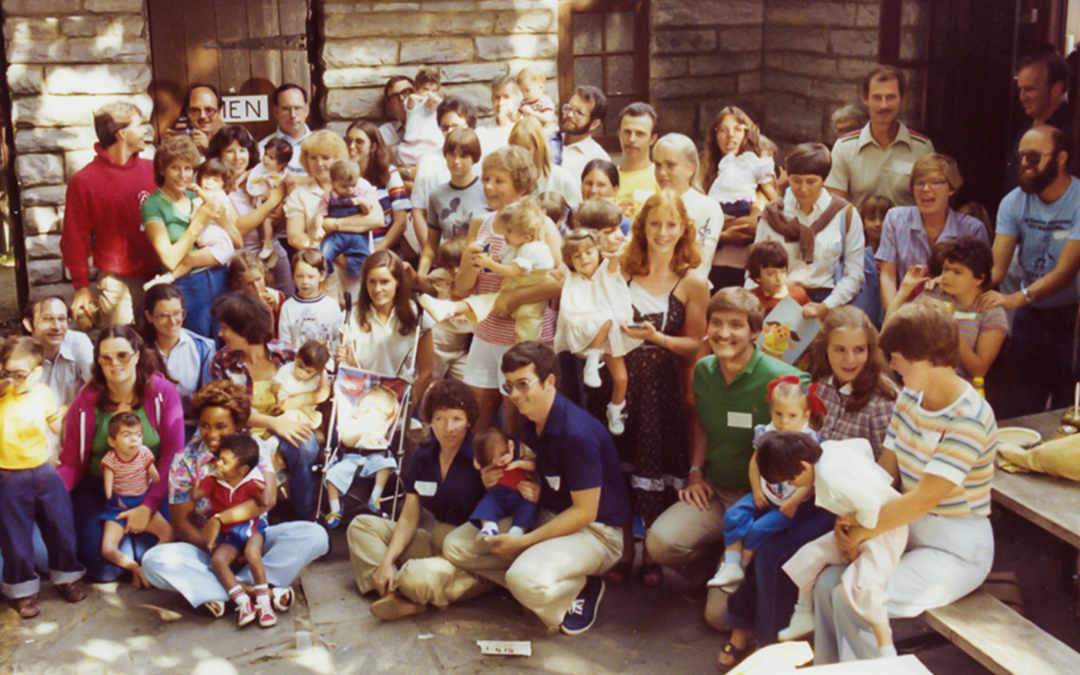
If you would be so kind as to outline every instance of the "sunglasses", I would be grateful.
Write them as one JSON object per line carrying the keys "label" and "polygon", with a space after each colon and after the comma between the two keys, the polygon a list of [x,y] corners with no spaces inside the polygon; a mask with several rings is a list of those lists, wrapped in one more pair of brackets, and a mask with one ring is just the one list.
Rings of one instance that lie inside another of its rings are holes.
{"label": "sunglasses", "polygon": [[507,381],[501,385],[501,390],[507,395],[512,394],[514,390],[520,393],[526,393],[532,385],[539,382],[539,378],[533,378],[529,379],[525,379],[514,382]]}

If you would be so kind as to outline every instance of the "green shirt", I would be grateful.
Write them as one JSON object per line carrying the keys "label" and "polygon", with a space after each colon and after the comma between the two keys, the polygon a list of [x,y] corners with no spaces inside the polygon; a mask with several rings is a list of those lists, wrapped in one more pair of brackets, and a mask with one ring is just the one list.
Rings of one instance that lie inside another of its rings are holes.
{"label": "green shirt", "polygon": [[[115,413],[105,411],[100,408],[95,408],[95,431],[91,446],[91,453],[88,471],[90,475],[99,478],[104,477],[100,466],[101,461],[111,448],[108,443],[108,425]],[[160,437],[148,419],[144,406],[132,411],[142,421],[143,442],[151,451],[157,460],[160,456]]]}
{"label": "green shirt", "polygon": [[705,433],[706,443],[705,476],[716,486],[742,490],[750,490],[748,468],[753,452],[754,426],[771,422],[770,408],[766,400],[768,384],[775,378],[790,374],[798,374],[805,385],[810,385],[810,375],[756,350],[748,363],[730,384],[726,383],[716,356],[710,355],[700,360],[694,368],[693,389],[701,425]]}
{"label": "green shirt", "polygon": [[[189,201],[189,208],[186,213],[180,209],[178,204],[172,200],[159,188],[144,201],[141,210],[142,221],[144,232],[147,223],[156,221],[162,223],[165,227],[170,243],[176,243],[188,228],[194,212],[194,201],[196,194],[192,191],[185,191]],[[193,245],[191,251],[197,250],[197,246]]]}

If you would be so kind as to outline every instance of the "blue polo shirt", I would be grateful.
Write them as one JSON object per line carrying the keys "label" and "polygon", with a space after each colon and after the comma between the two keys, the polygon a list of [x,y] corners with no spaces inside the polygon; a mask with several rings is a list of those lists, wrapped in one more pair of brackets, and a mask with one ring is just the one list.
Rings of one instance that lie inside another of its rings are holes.
{"label": "blue polo shirt", "polygon": [[599,487],[601,491],[596,522],[617,528],[630,517],[629,501],[621,468],[613,440],[606,427],[583,409],[557,393],[541,435],[537,436],[535,422],[526,420],[523,426],[524,441],[536,454],[537,474],[542,485],[540,506],[557,514],[572,506],[571,492],[583,491]]}
{"label": "blue polo shirt", "polygon": [[427,509],[438,522],[456,526],[467,522],[474,509],[486,492],[479,471],[475,469],[472,448],[473,435],[469,433],[451,464],[444,481],[441,475],[439,456],[440,447],[436,440],[426,441],[419,446],[409,462],[404,479],[407,494],[417,494],[423,508]]}

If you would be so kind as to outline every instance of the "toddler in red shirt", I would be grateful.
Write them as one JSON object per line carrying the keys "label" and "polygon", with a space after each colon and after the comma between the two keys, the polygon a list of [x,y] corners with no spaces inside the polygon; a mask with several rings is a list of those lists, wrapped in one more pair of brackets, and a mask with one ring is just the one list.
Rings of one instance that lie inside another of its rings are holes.
{"label": "toddler in red shirt", "polygon": [[478,470],[492,466],[503,467],[503,473],[497,484],[490,489],[477,505],[469,520],[481,528],[478,537],[495,536],[499,534],[499,518],[512,517],[513,522],[508,534],[518,536],[535,527],[539,505],[524,498],[517,487],[522,481],[531,480],[536,467],[532,452],[515,439],[506,435],[497,428],[490,428],[477,434],[473,440],[474,464]]}
{"label": "toddler in red shirt", "polygon": [[810,299],[805,290],[801,286],[786,284],[789,262],[788,254],[781,243],[773,241],[762,241],[752,246],[749,250],[746,267],[749,279],[758,285],[750,291],[761,303],[767,316],[783,298],[790,297],[801,306],[808,304]]}

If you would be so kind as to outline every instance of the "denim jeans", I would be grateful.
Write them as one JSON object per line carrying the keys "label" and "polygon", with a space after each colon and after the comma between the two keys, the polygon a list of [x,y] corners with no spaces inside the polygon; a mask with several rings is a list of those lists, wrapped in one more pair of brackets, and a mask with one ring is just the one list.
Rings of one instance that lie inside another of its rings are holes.
{"label": "denim jeans", "polygon": [[215,339],[218,332],[218,325],[211,315],[211,307],[215,299],[227,292],[227,266],[217,266],[212,268],[205,268],[187,275],[175,281],[173,285],[181,291],[186,312],[184,327],[202,336]]}
{"label": "denim jeans", "polygon": [[284,461],[289,471],[289,479],[288,494],[298,518],[309,519],[314,517],[315,503],[315,491],[317,483],[312,471],[312,466],[318,456],[319,450],[314,434],[298,446],[293,444],[281,437],[277,437],[279,442],[277,451]]}
{"label": "denim jeans", "polygon": [[[124,570],[102,557],[103,522],[100,517],[106,506],[102,479],[88,475],[71,491],[71,503],[73,507],[78,558],[86,568],[89,579],[96,583],[114,582],[126,574]],[[124,536],[118,550],[139,563],[146,551],[157,543],[157,538],[153,534],[144,533]],[[167,508],[162,512],[168,519]]]}
{"label": "denim jeans", "polygon": [[339,255],[344,255],[347,262],[347,276],[354,278],[360,277],[363,264],[370,253],[369,248],[369,235],[365,233],[332,232],[326,235],[320,244],[320,248],[326,260],[328,276],[334,272],[334,260]]}
{"label": "denim jeans", "polygon": [[49,557],[52,581],[58,584],[75,582],[86,573],[76,555],[75,527],[73,523],[72,504],[61,479],[50,462],[35,468],[19,470],[0,470],[0,511],[3,521],[0,531],[0,551],[4,556],[2,594],[10,598],[28,597],[39,592],[40,580],[35,571],[33,539],[35,520],[39,526]]}

